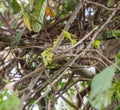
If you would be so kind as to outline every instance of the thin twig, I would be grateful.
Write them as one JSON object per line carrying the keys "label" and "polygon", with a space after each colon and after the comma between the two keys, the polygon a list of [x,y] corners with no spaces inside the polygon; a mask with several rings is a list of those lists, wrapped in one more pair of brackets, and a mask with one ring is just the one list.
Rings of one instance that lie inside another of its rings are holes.
{"label": "thin twig", "polygon": [[38,81],[42,74],[42,72],[37,76],[32,78],[30,83],[29,84],[27,88],[30,92],[27,94],[24,92],[24,94],[22,96],[21,100],[22,104],[21,105],[21,109],[19,110],[23,110],[24,105],[24,101],[25,103],[26,99],[28,99],[28,98],[31,94],[32,91],[34,87]]}
{"label": "thin twig", "polygon": [[117,10],[113,11],[112,13],[105,23],[101,26],[100,27],[95,33],[91,40],[91,41],[88,46],[87,46],[85,50],[88,50],[91,46],[92,42],[94,41],[97,36],[104,28],[111,20],[117,11]]}
{"label": "thin twig", "polygon": [[5,24],[8,28],[8,30],[13,36],[15,33],[11,28],[9,24],[5,18],[3,17],[1,13],[0,14],[0,20],[5,23]]}
{"label": "thin twig", "polygon": [[76,110],[80,109],[72,103],[63,96],[61,94],[61,98],[73,108]]}
{"label": "thin twig", "polygon": [[96,26],[93,30],[86,35],[79,41],[75,44],[73,45],[69,48],[64,51],[63,50],[63,54],[65,52],[67,52],[81,44],[84,40],[88,38],[94,31],[98,29],[98,26]]}
{"label": "thin twig", "polygon": [[[71,16],[63,30],[68,31],[71,25],[74,21],[76,17],[79,12],[79,11],[82,7],[83,4],[82,4],[81,0],[79,1],[81,2],[79,2]],[[56,51],[64,39],[64,36],[63,31],[60,35],[60,39],[57,44],[57,45],[54,50],[55,53]]]}
{"label": "thin twig", "polygon": [[87,0],[85,0],[85,2],[98,6],[99,6],[107,10],[113,11],[116,10],[120,10],[120,7],[112,8],[106,7],[105,5],[95,2]]}

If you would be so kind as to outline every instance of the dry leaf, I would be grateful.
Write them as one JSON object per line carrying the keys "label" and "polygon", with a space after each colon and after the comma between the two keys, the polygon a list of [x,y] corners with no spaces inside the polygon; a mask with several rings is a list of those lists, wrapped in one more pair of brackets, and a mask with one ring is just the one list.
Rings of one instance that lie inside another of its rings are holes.
{"label": "dry leaf", "polygon": [[46,15],[50,15],[49,16],[54,18],[55,16],[55,12],[49,7],[51,6],[46,6],[46,13],[45,11]]}

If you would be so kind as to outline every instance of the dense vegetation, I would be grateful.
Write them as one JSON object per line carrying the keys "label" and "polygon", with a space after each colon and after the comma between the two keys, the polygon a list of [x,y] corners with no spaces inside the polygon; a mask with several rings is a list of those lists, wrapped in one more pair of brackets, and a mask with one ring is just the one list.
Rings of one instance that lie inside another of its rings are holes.
{"label": "dense vegetation", "polygon": [[120,100],[120,81],[119,77],[120,71],[119,65],[120,65],[120,0],[97,0],[99,1],[91,0],[0,0],[0,110],[119,110]]}

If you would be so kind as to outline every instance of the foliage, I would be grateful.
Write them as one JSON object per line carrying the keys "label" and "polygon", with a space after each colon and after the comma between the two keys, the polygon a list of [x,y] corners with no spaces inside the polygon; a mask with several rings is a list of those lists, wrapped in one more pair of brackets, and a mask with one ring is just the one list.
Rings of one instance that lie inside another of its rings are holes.
{"label": "foliage", "polygon": [[19,12],[20,12],[20,6],[16,0],[12,0],[11,7],[12,5],[13,13],[15,14]]}
{"label": "foliage", "polygon": [[57,45],[60,39],[60,35],[59,37],[58,35],[55,41],[54,39],[53,45],[52,49],[53,48],[54,50]]}
{"label": "foliage", "polygon": [[113,110],[120,110],[120,107],[118,107]]}
{"label": "foliage", "polygon": [[[23,20],[26,26],[30,31],[33,30],[35,32],[39,32],[41,30],[43,23],[43,21],[45,14],[48,15],[49,15],[54,18],[55,17],[55,13],[54,12],[50,7],[50,6],[47,5],[47,0],[37,1],[37,0],[33,2],[31,1],[25,8],[25,10],[23,14]],[[29,11],[32,6],[33,9],[30,13]]]}
{"label": "foliage", "polygon": [[70,11],[72,10],[74,4],[74,0],[63,0],[64,5],[63,6],[63,10]]}
{"label": "foliage", "polygon": [[20,99],[17,97],[16,93],[13,92],[12,94],[11,92],[7,90],[3,90],[1,91],[0,92],[0,110],[10,110],[14,109],[15,110],[19,110],[20,103]]}
{"label": "foliage", "polygon": [[12,44],[13,48],[17,48],[23,34],[23,30],[20,32],[15,36],[14,37],[12,41]]}
{"label": "foliage", "polygon": [[47,4],[47,0],[43,0],[39,1],[40,0],[35,0],[33,4],[34,4],[32,12],[30,13],[31,17],[31,26],[33,31],[35,32],[39,32],[41,30],[43,22],[44,17]]}
{"label": "foliage", "polygon": [[118,53],[117,55],[116,53],[115,59],[118,66],[120,65],[120,53]]}
{"label": "foliage", "polygon": [[[16,110],[20,109],[21,110],[25,109],[27,110],[39,108],[41,110],[45,109],[52,110],[50,109],[59,110],[80,110],[89,110],[89,109],[93,110],[97,109],[100,110],[105,110],[112,109],[116,110],[120,109],[119,104],[120,106],[120,74],[119,76],[120,71],[119,66],[120,68],[120,33],[119,0],[101,0],[99,1],[91,0],[26,0],[1,0],[0,3],[0,110],[10,110],[14,109]],[[18,93],[18,97],[15,92],[10,93],[9,90],[4,90],[5,86],[5,81],[11,82],[15,82],[14,89]],[[111,101],[117,101],[116,105]],[[19,103],[22,101],[23,104]]]}
{"label": "foliage", "polygon": [[30,22],[30,18],[27,12],[24,12],[23,17],[23,19],[24,23],[29,30],[32,31]]}
{"label": "foliage", "polygon": [[111,91],[113,77],[116,70],[115,66],[112,65],[108,67],[101,72],[93,78],[92,82],[91,83],[91,93],[89,98],[92,105],[93,106],[97,109],[100,110],[104,109],[106,107],[111,103],[111,99],[113,94],[113,91]]}
{"label": "foliage", "polygon": [[[45,65],[46,66],[51,63],[52,59],[54,55],[54,50],[56,47],[60,39],[60,36],[58,36],[56,40],[53,42],[53,46],[50,48],[48,48],[41,53],[42,58],[43,56],[43,61]],[[63,31],[64,35],[66,39],[70,40],[70,41],[72,45],[76,43],[76,40],[72,38],[70,33],[66,31]]]}
{"label": "foliage", "polygon": [[76,40],[71,37],[72,35],[72,34],[66,31],[63,31],[64,35],[66,39],[70,40],[70,41],[72,45],[76,43]]}
{"label": "foliage", "polygon": [[118,82],[114,83],[112,87],[113,91],[115,92],[115,96],[118,101],[120,102],[120,80],[119,78]]}
{"label": "foliage", "polygon": [[41,56],[43,57],[43,61],[46,67],[49,63],[51,63],[53,56],[54,55],[52,51],[54,49],[51,48],[46,49],[44,52],[42,52]]}
{"label": "foliage", "polygon": [[115,0],[108,0],[107,5],[108,7],[112,7],[110,6],[114,5]]}
{"label": "foliage", "polygon": [[112,35],[113,36],[119,38],[120,36],[120,30],[113,30],[111,31]]}
{"label": "foliage", "polygon": [[100,46],[101,42],[100,40],[96,40],[92,42],[92,46],[95,48],[98,48]]}

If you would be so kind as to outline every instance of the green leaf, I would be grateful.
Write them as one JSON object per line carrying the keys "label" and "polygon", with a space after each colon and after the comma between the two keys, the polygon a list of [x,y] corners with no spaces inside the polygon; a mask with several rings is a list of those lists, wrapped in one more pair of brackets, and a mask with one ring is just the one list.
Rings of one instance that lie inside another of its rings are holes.
{"label": "green leaf", "polygon": [[66,39],[71,39],[71,33],[67,32],[68,31],[63,31],[64,35]]}
{"label": "green leaf", "polygon": [[92,43],[92,47],[97,48],[100,46],[101,42],[100,40],[94,40]]}
{"label": "green leaf", "polygon": [[72,38],[72,34],[66,31],[63,31],[63,33],[66,39],[70,40],[70,41],[72,45],[76,43],[76,40]]}
{"label": "green leaf", "polygon": [[43,61],[46,67],[50,62],[51,64],[52,59],[54,55],[55,54],[51,51],[54,49],[51,48],[49,48],[45,50],[41,53],[41,55],[43,59]]}
{"label": "green leaf", "polygon": [[120,78],[118,81],[113,84],[112,90],[114,91],[115,97],[120,103]]}
{"label": "green leaf", "polygon": [[63,0],[63,10],[67,11],[71,11],[72,10],[74,6],[74,2],[76,1],[73,0]]}
{"label": "green leaf", "polygon": [[48,66],[49,69],[53,69],[57,66],[59,65],[56,63],[54,63]]}
{"label": "green leaf", "polygon": [[115,110],[120,110],[120,106],[114,109]]}
{"label": "green leaf", "polygon": [[63,87],[65,86],[66,82],[65,82],[61,80],[58,84],[58,90],[59,90]]}
{"label": "green leaf", "polygon": [[76,40],[75,39],[71,39],[71,43],[72,45],[76,43]]}
{"label": "green leaf", "polygon": [[118,53],[117,55],[116,53],[115,60],[119,67],[120,65],[120,53]]}
{"label": "green leaf", "polygon": [[12,45],[13,48],[17,48],[23,34],[23,30],[21,31],[13,38]]}
{"label": "green leaf", "polygon": [[29,3],[32,8],[33,6],[34,0],[29,0]]}
{"label": "green leaf", "polygon": [[26,12],[24,12],[23,16],[23,20],[26,27],[31,31],[32,31],[30,21],[30,17],[28,13]]}
{"label": "green leaf", "polygon": [[54,40],[53,45],[53,49],[56,47],[60,39],[60,36],[57,36],[57,39]]}
{"label": "green leaf", "polygon": [[8,9],[4,2],[2,1],[0,1],[0,12],[3,13],[8,10]]}
{"label": "green leaf", "polygon": [[112,7],[110,6],[114,5],[115,0],[108,0],[107,5],[108,7]]}
{"label": "green leaf", "polygon": [[13,10],[14,15],[15,14],[18,13],[21,9],[19,4],[18,4],[17,0],[12,0],[11,6]]}
{"label": "green leaf", "polygon": [[16,93],[12,92],[14,93],[12,93],[6,90],[2,90],[1,92],[0,90],[0,110],[14,110],[12,109],[17,110],[19,110],[20,103],[21,103],[19,98],[17,97]]}
{"label": "green leaf", "polygon": [[114,74],[116,70],[115,66],[112,65],[108,67],[94,77],[91,83],[91,91],[90,95],[89,100],[92,106],[97,109],[100,110],[106,107],[111,103],[111,99],[113,92],[114,91],[111,91],[113,76],[114,78]]}
{"label": "green leaf", "polygon": [[45,12],[47,4],[47,0],[34,0],[33,7],[33,9],[31,13],[30,12],[31,18],[31,26],[33,31],[35,32],[39,32],[41,30],[44,18],[45,14]]}
{"label": "green leaf", "polygon": [[112,36],[117,37],[119,38],[120,36],[120,30],[113,30],[111,31],[112,35]]}

